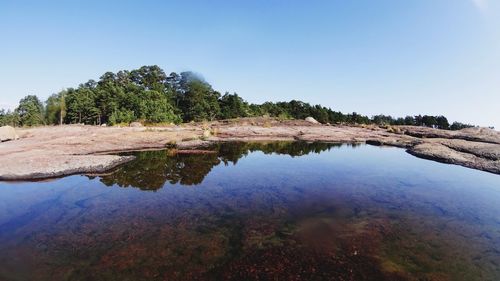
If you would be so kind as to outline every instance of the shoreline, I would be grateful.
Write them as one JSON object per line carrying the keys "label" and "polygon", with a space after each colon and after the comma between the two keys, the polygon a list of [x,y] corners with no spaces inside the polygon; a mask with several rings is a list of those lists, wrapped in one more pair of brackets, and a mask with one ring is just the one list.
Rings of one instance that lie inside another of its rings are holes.
{"label": "shoreline", "polygon": [[390,126],[386,128],[375,126],[352,126],[312,124],[302,120],[291,120],[281,121],[274,118],[241,118],[241,119],[185,124],[179,126],[157,127],[107,127],[71,125],[17,129],[19,140],[0,143],[0,181],[27,181],[40,180],[78,174],[102,174],[132,160],[133,156],[120,156],[116,153],[146,150],[159,150],[168,148],[187,149],[201,149],[212,143],[231,141],[295,141],[366,144],[380,146],[393,146],[403,148],[410,154],[417,157],[444,163],[463,166],[500,175],[500,132],[484,128],[470,128],[458,131],[448,131],[424,127],[404,126]]}

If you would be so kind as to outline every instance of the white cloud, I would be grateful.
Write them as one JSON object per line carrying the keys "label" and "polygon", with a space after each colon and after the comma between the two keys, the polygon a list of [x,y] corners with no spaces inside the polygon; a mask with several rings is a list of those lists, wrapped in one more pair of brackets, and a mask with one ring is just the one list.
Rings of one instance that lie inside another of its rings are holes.
{"label": "white cloud", "polygon": [[488,8],[489,0],[472,0],[472,1],[477,8],[482,12],[486,12],[486,11]]}

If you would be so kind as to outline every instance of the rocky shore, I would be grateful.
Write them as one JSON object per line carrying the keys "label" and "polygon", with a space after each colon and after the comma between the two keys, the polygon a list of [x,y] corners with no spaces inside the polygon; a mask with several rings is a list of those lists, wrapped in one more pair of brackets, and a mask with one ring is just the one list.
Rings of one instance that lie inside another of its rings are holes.
{"label": "rocky shore", "polygon": [[16,129],[20,139],[0,143],[0,180],[34,180],[81,173],[88,174],[102,173],[130,160],[134,157],[117,155],[115,152],[173,147],[180,149],[195,149],[217,141],[272,141],[277,140],[317,141],[341,143],[366,143],[374,145],[385,145],[405,148],[407,152],[418,157],[500,174],[500,132],[484,128],[471,128],[458,131],[447,131],[429,128],[408,126],[395,126],[382,128],[377,126],[356,126],[322,125],[300,120],[290,120],[284,121],[268,118],[245,118],[234,120],[187,124],[164,127],[103,127],[76,125]]}

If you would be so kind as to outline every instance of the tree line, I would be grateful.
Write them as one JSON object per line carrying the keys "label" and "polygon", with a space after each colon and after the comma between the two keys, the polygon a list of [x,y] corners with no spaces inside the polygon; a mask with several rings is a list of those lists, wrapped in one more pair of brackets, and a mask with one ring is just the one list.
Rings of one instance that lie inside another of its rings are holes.
{"label": "tree line", "polygon": [[36,95],[29,95],[20,100],[18,107],[13,111],[0,110],[0,125],[27,126],[66,124],[110,125],[127,124],[136,121],[147,123],[176,123],[195,121],[209,121],[242,117],[267,116],[285,119],[303,119],[310,116],[322,123],[343,124],[411,125],[456,130],[474,126],[457,122],[450,125],[446,117],[423,115],[394,118],[390,116],[380,115],[369,117],[355,112],[347,114],[319,105],[311,105],[305,102],[294,100],[287,102],[266,102],[262,104],[251,104],[235,93],[231,94],[227,92],[223,94],[213,89],[211,85],[198,75],[192,72],[171,73],[167,75],[160,67],[155,65],[142,67],[131,71],[105,72],[98,81],[90,80],[74,88],[68,88],[52,95],[43,103]]}

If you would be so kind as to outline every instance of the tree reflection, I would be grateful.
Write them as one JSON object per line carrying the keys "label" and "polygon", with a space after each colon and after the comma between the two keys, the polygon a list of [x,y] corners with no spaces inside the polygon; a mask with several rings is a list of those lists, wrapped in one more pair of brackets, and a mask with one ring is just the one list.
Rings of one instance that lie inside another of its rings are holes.
{"label": "tree reflection", "polygon": [[252,143],[238,142],[230,142],[226,143],[219,143],[209,149],[214,153],[179,153],[174,149],[168,150],[139,152],[135,153],[136,159],[122,166],[111,174],[100,177],[100,181],[108,186],[117,185],[121,187],[135,187],[144,190],[157,190],[161,188],[168,182],[171,184],[192,185],[200,184],[213,168],[221,163],[227,164],[231,163],[236,164],[238,160],[252,152],[261,151],[266,154],[282,154],[289,155],[293,157],[306,155],[310,153],[319,153],[326,150],[330,150],[333,147],[340,147],[342,144],[322,143],[290,142],[272,142],[268,143],[256,142]]}

